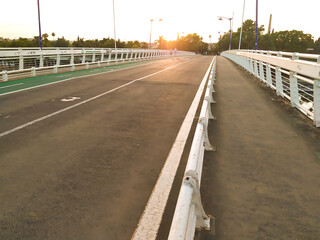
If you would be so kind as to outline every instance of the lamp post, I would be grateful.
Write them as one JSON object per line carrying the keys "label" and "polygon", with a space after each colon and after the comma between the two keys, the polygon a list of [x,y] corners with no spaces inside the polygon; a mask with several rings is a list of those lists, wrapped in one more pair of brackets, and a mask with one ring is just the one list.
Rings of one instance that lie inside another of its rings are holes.
{"label": "lamp post", "polygon": [[257,40],[258,32],[258,0],[256,0],[256,25],[255,40],[255,50],[259,49],[258,48]]}
{"label": "lamp post", "polygon": [[240,50],[241,46],[242,35],[243,25],[244,14],[245,8],[245,0],[244,1],[243,6],[242,21],[240,34],[239,45],[238,49]]}
{"label": "lamp post", "polygon": [[232,36],[232,22],[233,18],[234,17],[230,18],[220,16],[219,15],[218,20],[223,21],[221,20],[226,19],[230,21],[230,37],[229,50],[231,50],[231,46]]}
{"label": "lamp post", "polygon": [[41,28],[40,13],[40,7],[39,0],[37,0],[38,12],[38,18],[39,32],[40,47],[41,51],[42,49],[42,41]]}
{"label": "lamp post", "polygon": [[[150,33],[149,48],[150,49],[151,49],[151,45],[152,31],[152,24],[154,20],[155,19],[150,19],[151,22]],[[157,21],[162,21],[162,19],[160,19]]]}
{"label": "lamp post", "polygon": [[114,36],[115,46],[115,50],[117,48],[116,43],[116,33],[115,18],[115,13],[114,0],[113,1],[113,15],[114,29]]}

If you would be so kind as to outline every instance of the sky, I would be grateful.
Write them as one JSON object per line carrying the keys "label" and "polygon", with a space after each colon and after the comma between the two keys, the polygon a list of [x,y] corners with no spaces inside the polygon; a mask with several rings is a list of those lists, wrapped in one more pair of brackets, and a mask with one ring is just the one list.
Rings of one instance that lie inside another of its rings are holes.
{"label": "sky", "polygon": [[[218,21],[218,16],[231,18],[234,12],[233,31],[241,27],[242,13],[244,0],[134,0],[114,0],[115,4],[116,32],[116,38],[125,41],[135,40],[149,42],[150,34],[151,19],[155,20],[152,25],[152,41],[162,35],[166,40],[173,40],[177,38],[177,33],[181,36],[191,33],[196,33],[201,36],[205,42],[209,42],[209,35],[212,35],[211,42],[218,42],[219,32],[228,32],[230,27],[228,20]],[[64,36],[67,40],[74,40],[79,36],[85,39],[100,39],[109,37],[114,38],[112,0],[40,0],[42,34],[47,33],[51,36],[52,31],[56,34],[55,38]],[[320,29],[318,21],[318,17],[320,6],[320,0],[306,0],[302,1],[292,0],[259,0],[259,10],[258,25],[264,25],[268,30],[269,17],[272,13],[272,27],[275,31],[288,30],[300,30],[313,35],[316,40],[320,37]],[[30,38],[39,35],[38,28],[37,0],[1,0],[0,25],[0,37],[11,38],[25,37]],[[256,0],[246,0],[244,19],[255,19]]]}

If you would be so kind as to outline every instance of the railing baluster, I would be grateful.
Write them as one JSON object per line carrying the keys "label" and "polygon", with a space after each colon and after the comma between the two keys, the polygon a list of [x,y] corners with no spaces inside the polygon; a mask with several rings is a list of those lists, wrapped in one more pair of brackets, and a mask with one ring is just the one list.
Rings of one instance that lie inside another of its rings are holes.
{"label": "railing baluster", "polygon": [[314,107],[313,105],[314,111],[314,123],[316,127],[320,127],[320,81],[319,79],[315,79],[314,82],[313,90],[314,92]]}

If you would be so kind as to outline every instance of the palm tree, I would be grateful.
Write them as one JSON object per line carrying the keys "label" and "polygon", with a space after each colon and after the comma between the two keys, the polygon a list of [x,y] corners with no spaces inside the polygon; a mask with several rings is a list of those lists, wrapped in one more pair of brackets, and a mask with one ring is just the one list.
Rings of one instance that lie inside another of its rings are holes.
{"label": "palm tree", "polygon": [[158,47],[159,49],[163,49],[167,46],[165,46],[166,44],[165,43],[166,41],[163,36],[159,36],[159,39],[155,41],[156,43],[157,45],[158,43]]}
{"label": "palm tree", "polygon": [[55,33],[53,31],[52,34],[51,34],[53,38],[53,42],[54,41]]}

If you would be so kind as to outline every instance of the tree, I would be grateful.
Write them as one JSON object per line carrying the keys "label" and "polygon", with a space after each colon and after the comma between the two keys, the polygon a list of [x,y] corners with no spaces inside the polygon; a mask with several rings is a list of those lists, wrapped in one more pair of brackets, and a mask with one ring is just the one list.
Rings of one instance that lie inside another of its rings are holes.
{"label": "tree", "polygon": [[155,41],[159,49],[166,49],[167,47],[167,42],[164,38],[163,36],[159,36],[159,39]]}
{"label": "tree", "polygon": [[318,54],[320,53],[320,38],[319,38],[315,41],[314,46],[314,52]]}
{"label": "tree", "polygon": [[54,41],[54,37],[56,36],[54,32],[53,31],[51,35],[53,38],[53,43]]}
{"label": "tree", "polygon": [[278,50],[292,52],[306,52],[307,48],[311,48],[314,46],[314,42],[313,37],[309,34],[304,34],[303,31],[291,30],[293,31],[284,31],[276,32],[271,35],[273,35],[275,48]]}
{"label": "tree", "polygon": [[55,46],[58,47],[68,47],[70,46],[70,42],[63,37],[62,38],[58,38],[55,43]]}

